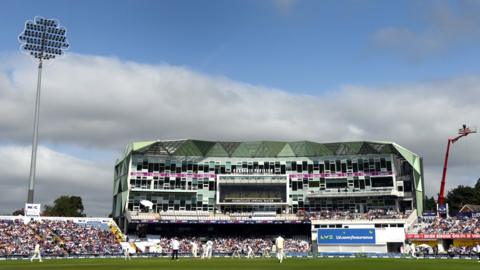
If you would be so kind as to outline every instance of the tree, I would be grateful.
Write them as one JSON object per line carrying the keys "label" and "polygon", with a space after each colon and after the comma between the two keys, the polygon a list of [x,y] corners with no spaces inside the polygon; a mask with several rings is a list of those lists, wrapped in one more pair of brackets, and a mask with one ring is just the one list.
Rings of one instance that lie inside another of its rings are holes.
{"label": "tree", "polygon": [[460,185],[453,189],[449,191],[446,197],[446,201],[449,206],[449,213],[453,214],[457,213],[463,205],[468,204],[480,204],[480,198],[478,190],[476,190],[477,187],[480,188],[480,183],[479,185],[478,180],[475,188],[467,186]]}
{"label": "tree", "polygon": [[23,217],[24,213],[24,208],[19,209],[15,210],[12,214],[14,216],[22,215]]}
{"label": "tree", "polygon": [[480,195],[480,178],[479,178],[474,186],[475,191],[479,193]]}
{"label": "tree", "polygon": [[55,200],[53,206],[46,205],[44,210],[43,215],[48,216],[52,216],[75,217],[85,217],[84,210],[84,208],[81,197],[77,196],[61,196]]}
{"label": "tree", "polygon": [[429,198],[428,196],[425,196],[425,201],[424,210],[427,211],[431,211],[436,212],[436,202],[433,196]]}

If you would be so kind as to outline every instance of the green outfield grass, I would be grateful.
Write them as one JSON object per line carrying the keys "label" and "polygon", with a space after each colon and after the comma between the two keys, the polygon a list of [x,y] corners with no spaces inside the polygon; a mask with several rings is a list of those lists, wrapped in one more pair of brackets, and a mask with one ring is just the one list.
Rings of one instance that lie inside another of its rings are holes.
{"label": "green outfield grass", "polygon": [[152,259],[134,259],[126,262],[122,259],[74,259],[44,260],[44,262],[16,261],[0,261],[0,270],[13,269],[63,269],[78,270],[82,269],[95,270],[147,269],[160,269],[165,270],[170,269],[180,270],[195,269],[216,270],[214,269],[231,270],[255,270],[259,269],[266,270],[270,269],[280,270],[284,269],[288,270],[303,269],[328,270],[373,270],[378,269],[385,270],[401,270],[418,269],[447,270],[480,269],[480,264],[475,260],[423,260],[401,259],[308,259],[286,259],[281,265],[275,259],[239,259],[221,258],[206,260],[181,259],[178,261],[172,261],[164,258],[160,259],[150,258]]}

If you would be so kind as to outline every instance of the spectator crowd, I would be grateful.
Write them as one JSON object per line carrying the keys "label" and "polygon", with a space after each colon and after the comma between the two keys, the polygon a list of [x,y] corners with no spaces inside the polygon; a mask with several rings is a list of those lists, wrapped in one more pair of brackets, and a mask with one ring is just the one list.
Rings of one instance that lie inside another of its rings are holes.
{"label": "spectator crowd", "polygon": [[426,234],[448,234],[452,233],[459,234],[480,234],[480,219],[476,218],[462,217],[456,217],[440,218],[435,218],[429,219],[423,218],[419,218],[419,222],[414,225],[410,231],[411,233]]}
{"label": "spectator crowd", "polygon": [[452,246],[448,248],[447,253],[451,256],[459,255],[470,256],[478,256],[478,255],[480,251],[478,246],[464,246],[458,247]]}
{"label": "spectator crowd", "polygon": [[[258,238],[247,238],[233,237],[229,238],[219,237],[218,238],[210,239],[213,243],[213,254],[219,254],[230,255],[237,251],[241,254],[246,254],[249,246],[253,249],[254,254],[261,255],[272,252],[272,247],[274,244],[274,239]],[[290,238],[285,238],[284,251],[286,253],[304,253],[310,251],[310,246],[308,241]],[[195,242],[199,248],[200,255],[205,247],[205,241],[202,241],[196,238],[177,238],[180,243],[179,253],[187,254],[191,254],[192,244]],[[172,238],[160,238],[160,241],[156,243],[158,244],[162,253],[170,253],[170,245]]]}
{"label": "spectator crowd", "polygon": [[26,256],[31,255],[36,244],[40,245],[43,255],[52,256],[87,255],[100,255],[117,254],[121,253],[121,246],[114,235],[109,229],[100,226],[80,224],[69,221],[50,220],[32,221],[26,223],[20,220],[0,220],[0,256]]}
{"label": "spectator crowd", "polygon": [[405,219],[409,217],[410,212],[401,213],[393,210],[377,209],[372,209],[365,213],[359,213],[352,211],[339,211],[341,210],[333,211],[327,211],[313,212],[310,214],[312,219],[324,220],[328,219],[329,220],[353,220],[362,219],[366,220],[381,219]]}
{"label": "spectator crowd", "polygon": [[444,256],[446,255],[450,257],[461,256],[480,257],[480,245],[468,246],[456,246],[452,245],[445,251],[439,252],[437,245],[432,247],[423,244],[415,248],[415,252],[416,256],[430,256],[434,255],[435,256],[439,255]]}

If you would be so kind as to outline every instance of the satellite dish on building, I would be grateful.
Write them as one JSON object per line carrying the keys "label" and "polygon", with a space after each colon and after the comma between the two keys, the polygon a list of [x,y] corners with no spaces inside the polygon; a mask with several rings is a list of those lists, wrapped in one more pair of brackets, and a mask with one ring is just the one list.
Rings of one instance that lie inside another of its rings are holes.
{"label": "satellite dish on building", "polygon": [[151,201],[145,200],[141,200],[140,203],[141,204],[146,207],[150,209],[152,208],[153,204]]}

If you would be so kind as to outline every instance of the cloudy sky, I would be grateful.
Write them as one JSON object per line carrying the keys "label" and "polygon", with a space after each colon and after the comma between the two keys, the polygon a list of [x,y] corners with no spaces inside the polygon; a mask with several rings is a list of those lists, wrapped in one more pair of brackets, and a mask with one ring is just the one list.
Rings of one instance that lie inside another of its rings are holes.
{"label": "cloudy sky", "polygon": [[[462,123],[478,126],[480,113],[480,16],[480,1],[312,1],[304,0],[224,1],[14,1],[0,0],[2,24],[0,30],[0,213],[9,213],[22,207],[27,194],[36,76],[36,64],[19,50],[18,37],[26,21],[37,15],[58,19],[67,29],[71,47],[66,56],[44,67],[36,192],[36,201],[46,205],[62,194],[82,195],[88,216],[106,215],[110,212],[114,161],[127,143],[140,140],[191,138],[221,140],[307,140],[322,142],[366,140],[395,141],[424,157],[427,194],[437,194],[447,137],[455,135]],[[451,152],[448,185],[473,184],[480,175],[480,135],[472,135],[456,143]]]}

